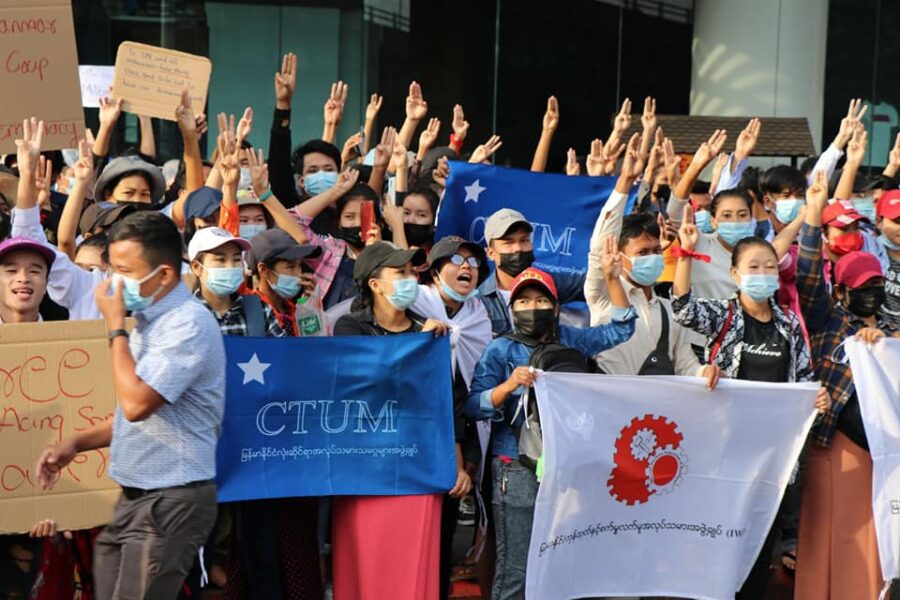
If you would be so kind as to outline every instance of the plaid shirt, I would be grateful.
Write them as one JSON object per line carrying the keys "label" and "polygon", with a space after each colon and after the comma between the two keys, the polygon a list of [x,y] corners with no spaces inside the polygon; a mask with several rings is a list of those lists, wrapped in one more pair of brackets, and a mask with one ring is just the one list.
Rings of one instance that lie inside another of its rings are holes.
{"label": "plaid shirt", "polygon": [[321,299],[326,297],[341,263],[342,258],[347,251],[347,245],[345,241],[328,236],[320,236],[311,229],[312,218],[300,214],[295,207],[288,212],[303,230],[308,239],[308,243],[322,248],[322,255],[315,261],[314,272],[316,284],[321,290]]}
{"label": "plaid shirt", "polygon": [[[812,432],[814,441],[822,447],[830,447],[841,411],[855,393],[851,370],[841,344],[859,330],[868,326],[864,320],[852,314],[842,306],[833,302],[826,281],[823,270],[822,228],[804,224],[801,233],[797,272],[797,288],[801,307],[810,337],[816,375],[828,391],[832,402],[828,411],[818,417]],[[894,335],[897,331],[878,314],[876,326],[888,335]]]}
{"label": "plaid shirt", "polygon": [[[198,288],[194,295],[214,316],[223,335],[248,336],[247,324],[242,310],[243,296],[238,294],[230,308],[220,315],[205,301]],[[265,322],[266,337],[285,337],[286,333],[279,323],[273,311],[264,301],[262,306]]]}

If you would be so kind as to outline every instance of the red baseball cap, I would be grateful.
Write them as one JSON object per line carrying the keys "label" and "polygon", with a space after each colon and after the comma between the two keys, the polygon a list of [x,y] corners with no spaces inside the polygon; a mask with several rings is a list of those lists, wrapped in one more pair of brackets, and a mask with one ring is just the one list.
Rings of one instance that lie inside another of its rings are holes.
{"label": "red baseball cap", "polygon": [[550,293],[554,301],[558,302],[558,292],[554,281],[551,275],[543,271],[533,267],[529,267],[514,279],[511,290],[511,300],[515,298],[520,290],[529,285],[537,285]]}
{"label": "red baseball cap", "polygon": [[900,188],[884,192],[877,203],[877,216],[887,218],[891,220],[895,219],[900,216]]}
{"label": "red baseball cap", "polygon": [[875,256],[867,252],[859,251],[854,251],[846,254],[839,259],[835,268],[835,283],[852,288],[858,288],[874,277],[883,277],[881,264]]}
{"label": "red baseball cap", "polygon": [[20,237],[11,237],[0,243],[0,259],[5,256],[13,252],[21,250],[29,250],[38,253],[43,257],[47,264],[48,272],[54,261],[56,256],[53,249],[45,245],[28,238]]}
{"label": "red baseball cap", "polygon": [[822,219],[823,225],[828,225],[843,228],[861,220],[866,220],[866,218],[854,209],[851,202],[846,200],[838,200],[824,208],[822,215]]}

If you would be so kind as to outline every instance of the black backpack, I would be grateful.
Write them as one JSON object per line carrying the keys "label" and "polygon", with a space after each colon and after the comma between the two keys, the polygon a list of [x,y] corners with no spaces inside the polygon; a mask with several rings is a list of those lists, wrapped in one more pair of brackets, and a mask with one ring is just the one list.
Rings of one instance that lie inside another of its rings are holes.
{"label": "black backpack", "polygon": [[[529,366],[547,372],[586,373],[600,373],[599,369],[593,359],[586,357],[578,350],[556,342],[542,342],[535,344],[532,339],[513,333],[508,333],[503,336],[533,348],[529,360]],[[525,422],[518,430],[519,459],[522,464],[534,471],[543,452],[541,426],[537,403],[533,388],[530,388],[521,406],[524,410]],[[518,408],[510,421],[514,421],[518,414]]]}

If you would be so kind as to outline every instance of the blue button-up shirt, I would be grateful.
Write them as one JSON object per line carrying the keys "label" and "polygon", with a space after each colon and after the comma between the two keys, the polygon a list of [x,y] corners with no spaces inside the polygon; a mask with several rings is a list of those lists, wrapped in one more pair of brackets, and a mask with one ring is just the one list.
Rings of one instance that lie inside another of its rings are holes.
{"label": "blue button-up shirt", "polygon": [[[496,272],[492,271],[478,289],[478,296],[484,304],[491,322],[492,332],[495,337],[508,333],[513,330],[507,293],[506,299],[497,286]],[[562,305],[572,302],[581,302],[585,300],[584,294],[585,274],[563,272],[551,274],[557,287],[559,301]]]}
{"label": "blue button-up shirt", "polygon": [[[493,389],[508,379],[516,367],[528,365],[532,348],[520,342],[502,336],[494,339],[485,350],[475,370],[466,408],[467,415],[472,419],[492,419],[493,455],[515,458],[519,456],[516,432],[524,422],[523,410],[518,413],[515,423],[510,423],[520,401],[521,388],[509,396],[503,404],[495,409],[491,399]],[[577,328],[564,325],[559,326],[561,344],[578,350],[588,358],[628,340],[634,333],[637,314],[634,308],[612,307],[610,323],[587,328]]]}
{"label": "blue button-up shirt", "polygon": [[144,489],[157,489],[215,478],[215,451],[224,410],[225,380],[225,356],[223,340],[215,319],[188,291],[184,284],[180,284],[145,310],[133,313],[137,324],[131,335],[129,345],[136,364],[136,375],[165,399],[165,403],[151,415],[142,421],[128,422],[119,406],[115,412],[109,476],[120,485]]}

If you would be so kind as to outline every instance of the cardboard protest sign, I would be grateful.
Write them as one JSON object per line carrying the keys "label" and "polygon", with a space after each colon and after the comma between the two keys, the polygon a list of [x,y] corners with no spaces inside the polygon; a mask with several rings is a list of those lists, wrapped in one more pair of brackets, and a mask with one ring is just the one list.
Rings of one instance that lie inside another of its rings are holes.
{"label": "cardboard protest sign", "polygon": [[78,63],[72,12],[69,0],[0,0],[0,88],[3,92],[3,100],[0,106],[0,153],[16,152],[14,139],[22,136],[22,119],[34,116],[46,122],[42,147],[47,150],[77,147],[77,139],[84,136],[84,118],[79,95]]}
{"label": "cardboard protest sign", "polygon": [[175,115],[183,90],[188,90],[196,113],[202,112],[206,102],[212,66],[208,58],[172,50],[131,42],[125,42],[119,45],[115,67],[114,96],[124,98],[123,108],[126,112],[169,120],[175,120]]}
{"label": "cardboard protest sign", "polygon": [[102,320],[4,325],[0,328],[0,533],[25,532],[39,519],[55,518],[61,529],[83,529],[108,522],[120,490],[106,475],[109,462],[108,448],[81,453],[62,473],[52,491],[40,491],[34,472],[36,460],[47,444],[59,441],[86,429],[112,415],[116,404],[107,338]]}
{"label": "cardboard protest sign", "polygon": [[86,65],[79,65],[79,74],[83,107],[99,108],[99,98],[109,95],[109,89],[113,84],[115,74],[114,67],[110,66]]}

